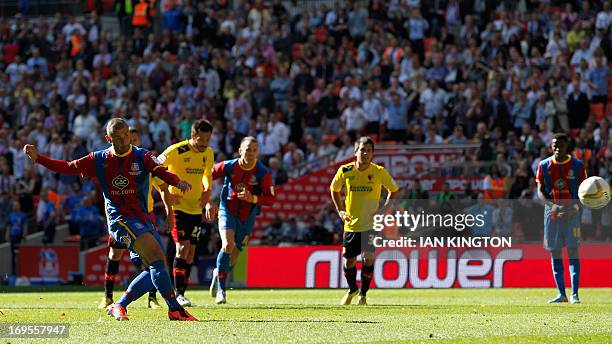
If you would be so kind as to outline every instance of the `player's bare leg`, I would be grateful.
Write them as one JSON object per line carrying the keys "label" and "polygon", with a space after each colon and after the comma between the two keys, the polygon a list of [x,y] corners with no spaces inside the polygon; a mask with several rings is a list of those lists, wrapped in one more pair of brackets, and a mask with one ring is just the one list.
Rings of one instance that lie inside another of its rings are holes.
{"label": "player's bare leg", "polygon": [[[184,297],[186,281],[187,270],[190,266],[188,262],[189,257],[191,250],[191,246],[189,240],[184,240],[176,242],[176,254],[174,262],[174,266],[173,270],[174,274],[174,283],[177,293],[177,300],[181,306],[187,307],[191,306],[191,302]],[[191,259],[194,257],[192,255]]]}
{"label": "player's bare leg", "polygon": [[222,241],[222,247],[217,258],[217,276],[218,280],[217,285],[218,289],[216,293],[215,300],[216,304],[222,304],[226,303],[226,283],[230,270],[232,253],[236,250],[235,239],[235,234],[233,229],[220,230],[220,234]]}
{"label": "player's bare leg", "polygon": [[361,283],[359,296],[358,301],[358,305],[367,305],[366,295],[369,289],[370,285],[373,275],[373,263],[374,265],[373,254],[370,252],[363,252],[362,255]]}
{"label": "player's bare leg", "polygon": [[[356,267],[357,257],[351,257],[349,258],[344,258],[344,274],[346,279],[349,286],[349,290],[345,294],[342,299],[340,303],[342,305],[350,305],[354,297],[358,296],[359,290],[356,281]],[[345,248],[343,248],[343,256],[345,252]]]}
{"label": "player's bare leg", "polygon": [[106,268],[105,275],[105,282],[104,284],[105,294],[98,306],[98,309],[104,309],[114,302],[113,297],[114,286],[120,263],[120,260],[125,250],[111,247],[109,247],[109,251]]}
{"label": "player's bare leg", "polygon": [[168,316],[171,320],[192,321],[197,319],[189,314],[177,301],[172,286],[169,275],[164,262],[164,254],[156,237],[151,232],[146,232],[137,237],[133,246],[133,250],[140,256],[144,263],[149,269],[144,271],[133,280],[128,289],[119,302],[115,303],[109,307],[109,311],[117,320],[127,320],[127,313],[126,308],[129,303],[137,299],[146,293],[154,286],[160,293],[166,302],[169,308]]}

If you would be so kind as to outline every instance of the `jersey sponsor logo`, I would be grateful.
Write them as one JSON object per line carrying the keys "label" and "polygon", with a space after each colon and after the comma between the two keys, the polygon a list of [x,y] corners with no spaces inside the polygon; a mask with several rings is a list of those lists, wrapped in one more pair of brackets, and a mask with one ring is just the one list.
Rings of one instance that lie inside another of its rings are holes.
{"label": "jersey sponsor logo", "polygon": [[127,189],[125,190],[121,190],[117,191],[115,190],[111,190],[111,192],[110,192],[112,196],[116,196],[131,195],[136,193],[135,190],[131,189]]}
{"label": "jersey sponsor logo", "polygon": [[186,168],[185,170],[187,174],[197,174],[202,175],[204,173],[204,169],[198,168]]}
{"label": "jersey sponsor logo", "polygon": [[189,163],[190,162],[190,158],[188,156],[187,158],[183,158],[183,162],[185,163]]}
{"label": "jersey sponsor logo", "polygon": [[353,192],[370,192],[374,189],[370,186],[350,186],[350,191]]}
{"label": "jersey sponsor logo", "polygon": [[112,180],[112,184],[115,188],[122,189],[123,189],[128,186],[129,182],[129,180],[125,177],[121,175],[119,175]]}

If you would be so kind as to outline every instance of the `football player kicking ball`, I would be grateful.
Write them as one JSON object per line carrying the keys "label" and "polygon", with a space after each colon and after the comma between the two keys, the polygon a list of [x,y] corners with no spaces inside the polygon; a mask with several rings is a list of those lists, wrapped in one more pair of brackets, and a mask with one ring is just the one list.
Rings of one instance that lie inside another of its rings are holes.
{"label": "football player kicking ball", "polygon": [[144,149],[132,146],[127,122],[120,118],[113,118],[108,123],[106,129],[106,138],[112,147],[90,153],[84,157],[73,161],[55,160],[39,154],[36,147],[32,145],[24,145],[24,152],[31,160],[55,172],[70,175],[80,174],[90,178],[97,177],[102,187],[109,231],[115,240],[123,244],[141,258],[148,269],[140,273],[130,284],[126,292],[119,301],[110,305],[107,309],[108,314],[119,320],[128,320],[126,307],[132,302],[148,292],[154,286],[165,300],[169,308],[168,316],[170,320],[189,321],[198,321],[177,302],[164,259],[163,246],[160,236],[153,228],[147,209],[150,173],[185,192],[191,189],[191,185],[169,172],[163,167],[152,153]]}
{"label": "football player kicking ball", "polygon": [[[108,244],[109,251],[106,266],[104,289],[105,294],[98,306],[99,309],[104,309],[113,303],[113,294],[115,281],[119,268],[121,258],[128,247],[114,240],[109,233]],[[154,203],[152,195],[152,185],[150,181],[148,197],[148,210],[154,229],[157,229],[153,208]],[[152,288],[149,292],[147,304],[148,308],[156,309],[161,307],[156,297],[156,289]],[[136,128],[130,128],[130,141],[133,146],[139,147],[141,143],[140,136]],[[137,255],[131,254],[131,262],[140,270],[146,269],[142,261]],[[164,183],[165,190],[167,191],[167,185]]]}
{"label": "football player kicking ball", "polygon": [[565,281],[562,258],[562,250],[564,246],[567,248],[569,260],[569,268],[572,287],[572,293],[570,297],[570,303],[580,303],[578,294],[580,271],[580,264],[578,250],[580,243],[580,208],[578,200],[578,192],[579,186],[586,178],[586,173],[583,162],[568,154],[568,146],[569,140],[567,135],[562,133],[553,135],[552,146],[553,156],[541,161],[538,166],[536,177],[538,188],[538,197],[545,202],[544,217],[544,247],[551,252],[553,276],[559,293],[557,297],[549,301],[549,303],[560,303],[568,301],[565,289]]}
{"label": "football player kicking ball", "polygon": [[[185,296],[196,247],[198,243],[202,224],[202,209],[207,208],[206,216],[208,220],[212,220],[216,215],[216,206],[210,202],[212,187],[212,169],[214,161],[214,154],[212,148],[208,146],[209,140],[212,133],[212,126],[209,121],[202,119],[193,123],[191,130],[191,138],[170,146],[159,156],[159,160],[171,172],[194,185],[201,185],[183,194],[175,187],[168,188],[162,181],[155,180],[154,183],[167,190],[167,192],[162,191],[162,196],[167,214],[167,224],[170,230],[176,249],[173,270],[178,303],[187,308],[193,304]],[[169,205],[165,200],[178,198]]]}
{"label": "football player kicking ball", "polygon": [[[385,207],[394,196],[399,188],[393,179],[384,167],[372,163],[374,147],[374,141],[368,137],[361,137],[356,141],[354,149],[355,161],[341,166],[334,177],[330,187],[332,199],[338,213],[344,224],[343,246],[344,268],[344,273],[349,289],[341,300],[341,305],[350,305],[353,298],[359,294],[358,305],[367,305],[366,295],[369,289],[373,273],[373,254],[375,250],[373,243],[373,217],[378,208],[380,201],[382,186],[388,191]],[[357,271],[356,266],[357,256],[361,254],[362,258],[361,279],[361,285],[359,289],[356,280]],[[341,189],[346,186],[346,196],[344,206],[341,199]]]}
{"label": "football player kicking ball", "polygon": [[254,225],[256,216],[260,213],[261,206],[271,206],[274,202],[275,198],[271,174],[262,162],[258,161],[258,143],[254,137],[245,137],[241,142],[239,150],[240,158],[225,161],[215,164],[213,168],[213,179],[223,178],[223,184],[220,196],[219,217],[218,227],[222,242],[222,248],[218,255],[210,288],[211,296],[215,297],[215,303],[220,304],[226,303],[226,283],[229,273],[234,266],[241,251],[248,241],[248,237],[251,233]]}

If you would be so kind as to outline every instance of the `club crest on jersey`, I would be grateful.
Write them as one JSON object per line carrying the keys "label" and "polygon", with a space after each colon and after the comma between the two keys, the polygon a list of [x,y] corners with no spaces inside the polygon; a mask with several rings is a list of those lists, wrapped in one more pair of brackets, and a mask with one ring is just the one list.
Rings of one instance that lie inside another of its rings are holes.
{"label": "club crest on jersey", "polygon": [[251,175],[249,182],[249,185],[256,185],[257,183],[257,179],[255,175]]}
{"label": "club crest on jersey", "polygon": [[569,172],[567,176],[567,179],[575,179],[575,175],[573,170],[569,170]]}
{"label": "club crest on jersey", "polygon": [[556,188],[560,190],[565,188],[566,186],[566,182],[562,179],[558,179],[554,184]]}
{"label": "club crest on jersey", "polygon": [[132,163],[131,166],[131,171],[128,173],[131,175],[136,175],[140,174],[140,168],[138,163]]}
{"label": "club crest on jersey", "polygon": [[117,188],[119,189],[123,189],[129,184],[129,180],[125,177],[121,175],[119,175],[112,180],[112,185]]}

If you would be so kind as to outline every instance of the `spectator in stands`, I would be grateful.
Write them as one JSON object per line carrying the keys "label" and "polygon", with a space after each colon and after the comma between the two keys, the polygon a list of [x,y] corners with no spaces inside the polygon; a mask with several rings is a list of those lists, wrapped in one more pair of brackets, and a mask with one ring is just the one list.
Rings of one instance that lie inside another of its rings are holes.
{"label": "spectator in stands", "polygon": [[20,244],[22,243],[28,233],[28,219],[27,214],[22,211],[19,201],[15,200],[12,203],[12,211],[8,215],[7,221],[8,227],[6,234],[6,239],[10,244],[12,255],[11,261],[12,273],[14,276],[16,273],[16,257],[18,253]]}
{"label": "spectator in stands", "polygon": [[93,203],[92,198],[87,197],[83,199],[81,206],[77,207],[75,211],[76,221],[79,227],[79,231],[81,239],[81,250],[86,250],[97,245],[98,239],[102,235],[103,223],[100,213]]}
{"label": "spectator in stands", "polygon": [[54,242],[57,219],[58,215],[54,204],[49,200],[48,195],[48,190],[42,188],[40,195],[40,199],[38,203],[36,214],[36,220],[38,225],[39,231],[43,231],[44,234],[43,239],[43,244],[51,244]]}
{"label": "spectator in stands", "polygon": [[279,159],[275,157],[271,157],[268,162],[270,173],[272,174],[272,178],[274,183],[274,185],[281,185],[287,182],[289,178],[288,177],[287,173],[281,165],[281,163]]}

